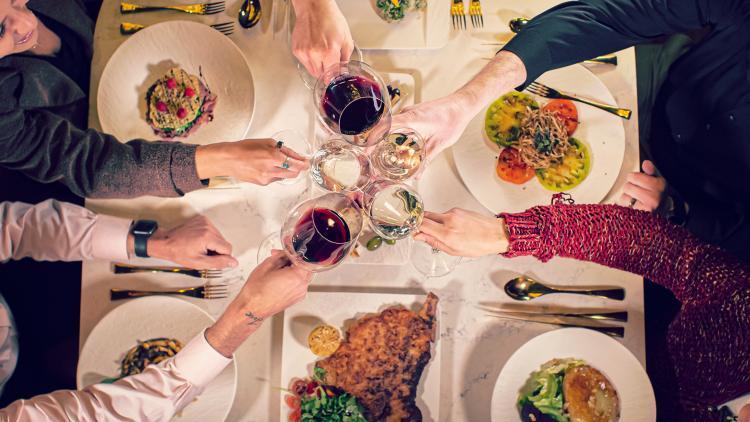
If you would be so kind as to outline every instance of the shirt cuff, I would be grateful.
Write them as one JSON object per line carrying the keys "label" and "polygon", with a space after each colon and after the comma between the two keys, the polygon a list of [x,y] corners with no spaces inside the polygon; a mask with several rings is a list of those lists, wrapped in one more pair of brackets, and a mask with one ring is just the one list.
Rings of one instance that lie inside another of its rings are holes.
{"label": "shirt cuff", "polygon": [[192,385],[204,388],[223,371],[232,360],[222,355],[211,346],[205,338],[205,329],[190,341],[174,358],[174,366]]}
{"label": "shirt cuff", "polygon": [[197,171],[195,156],[198,145],[178,143],[173,146],[171,157],[170,171],[173,184],[175,191],[180,195],[206,187],[199,178]]}
{"label": "shirt cuff", "polygon": [[128,260],[127,243],[127,239],[131,223],[131,220],[104,215],[97,215],[93,226],[92,239],[92,255],[94,259],[111,260]]}

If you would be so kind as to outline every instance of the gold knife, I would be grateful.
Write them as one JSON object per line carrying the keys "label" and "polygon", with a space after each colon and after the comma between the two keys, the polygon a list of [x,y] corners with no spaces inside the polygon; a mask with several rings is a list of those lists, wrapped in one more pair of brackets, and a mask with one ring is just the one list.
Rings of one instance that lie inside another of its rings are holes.
{"label": "gold knife", "polygon": [[626,311],[608,312],[548,312],[532,310],[502,309],[484,305],[477,305],[478,308],[492,313],[505,314],[520,316],[549,316],[563,318],[577,318],[601,321],[609,321],[628,322],[628,314]]}
{"label": "gold knife", "polygon": [[555,325],[561,327],[574,327],[590,329],[613,337],[622,338],[624,337],[625,327],[615,326],[577,324],[566,322],[563,318],[555,317],[551,317],[539,315],[535,316],[516,316],[511,314],[499,313],[492,313],[486,315],[497,318],[515,320],[538,323],[550,325]]}

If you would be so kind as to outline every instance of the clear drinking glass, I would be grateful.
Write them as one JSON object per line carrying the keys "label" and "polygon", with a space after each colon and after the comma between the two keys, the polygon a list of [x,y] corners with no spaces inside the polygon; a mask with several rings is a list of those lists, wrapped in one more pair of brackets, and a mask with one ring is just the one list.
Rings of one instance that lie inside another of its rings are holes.
{"label": "clear drinking glass", "polygon": [[371,177],[371,164],[367,155],[360,149],[355,147],[339,138],[332,138],[323,143],[320,149],[313,154],[310,165],[310,176],[316,184],[327,191],[336,192],[349,192],[361,190],[369,181]]}
{"label": "clear drinking glass", "polygon": [[337,193],[330,193],[325,195],[302,202],[288,215],[282,228],[280,237],[283,248],[293,263],[315,272],[325,271],[339,265],[349,254],[362,230],[362,210],[355,201],[343,194]]}
{"label": "clear drinking glass", "polygon": [[346,141],[358,147],[373,146],[382,140],[389,131],[391,122],[391,106],[387,86],[380,76],[368,64],[358,61],[350,61],[336,64],[326,69],[318,79],[313,90],[313,99],[318,118],[329,130],[340,135]]}
{"label": "clear drinking glass", "polygon": [[412,177],[420,168],[425,157],[424,145],[425,145],[423,138],[414,130],[409,128],[399,128],[393,129],[386,135],[385,139],[376,146],[370,157],[373,167],[378,175],[391,180],[400,181],[406,180]]}

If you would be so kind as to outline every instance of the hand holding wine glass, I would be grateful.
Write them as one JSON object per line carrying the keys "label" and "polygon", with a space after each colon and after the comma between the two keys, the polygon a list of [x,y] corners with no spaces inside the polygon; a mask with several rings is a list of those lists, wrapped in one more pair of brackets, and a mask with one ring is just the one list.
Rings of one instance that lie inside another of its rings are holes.
{"label": "hand holding wine glass", "polygon": [[453,256],[476,257],[502,253],[508,250],[508,237],[503,219],[485,215],[471,211],[458,208],[454,208],[445,213],[425,212],[425,218],[419,232],[414,239],[428,243],[431,246]]}
{"label": "hand holding wine glass", "polygon": [[220,176],[229,176],[239,180],[260,185],[265,185],[279,180],[296,178],[300,172],[306,170],[309,166],[309,160],[293,150],[282,145],[272,139],[249,139],[241,141],[217,143],[198,147],[196,154],[196,166],[199,178],[204,179]]}
{"label": "hand holding wine glass", "polygon": [[349,27],[335,0],[292,0],[296,18],[292,38],[292,52],[312,76],[317,77],[328,67],[340,61],[348,61],[352,53],[354,45]]}

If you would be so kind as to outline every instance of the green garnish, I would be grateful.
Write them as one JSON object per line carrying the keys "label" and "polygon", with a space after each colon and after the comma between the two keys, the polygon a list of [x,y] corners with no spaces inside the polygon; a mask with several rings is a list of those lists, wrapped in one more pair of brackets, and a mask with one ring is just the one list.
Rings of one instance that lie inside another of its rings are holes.
{"label": "green garnish", "polygon": [[383,240],[380,236],[375,236],[369,240],[366,245],[367,249],[370,251],[374,251],[378,249],[382,244]]}
{"label": "green garnish", "polygon": [[395,245],[397,241],[394,239],[385,239],[385,243],[389,245]]}
{"label": "green garnish", "polygon": [[[330,388],[319,385],[312,394],[303,396],[300,405],[301,413],[300,422],[367,422],[363,415],[363,410],[355,397],[348,393],[335,394]],[[315,367],[313,373],[312,379],[317,382],[322,384],[325,376],[325,370],[319,367]]]}

